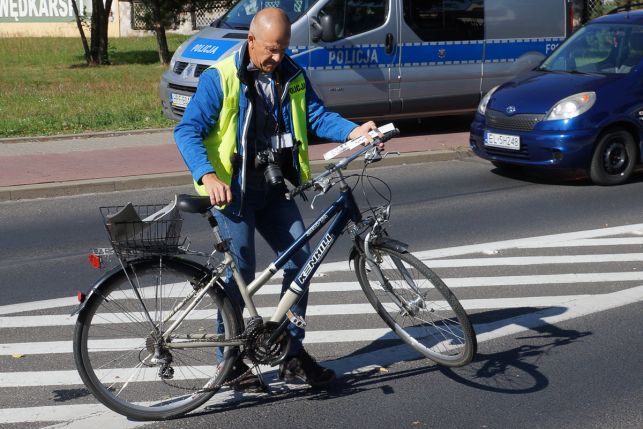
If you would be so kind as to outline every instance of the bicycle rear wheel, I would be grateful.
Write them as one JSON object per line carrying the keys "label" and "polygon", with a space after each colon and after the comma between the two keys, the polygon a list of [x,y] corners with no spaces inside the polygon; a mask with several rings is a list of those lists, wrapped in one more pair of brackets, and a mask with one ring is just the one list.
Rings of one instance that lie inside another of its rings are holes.
{"label": "bicycle rear wheel", "polygon": [[383,280],[368,263],[364,254],[359,254],[356,260],[356,274],[359,282],[369,301],[389,327],[405,342],[422,354],[440,364],[453,367],[465,365],[471,361],[476,351],[477,345],[474,331],[466,313],[455,296],[438,276],[432,270],[411,254],[398,252],[389,248],[376,246],[371,248],[376,263],[383,276]]}
{"label": "bicycle rear wheel", "polygon": [[[112,410],[137,420],[153,420],[170,418],[188,412],[207,401],[216,391],[202,391],[207,386],[217,385],[228,375],[237,352],[236,348],[228,347],[224,348],[223,361],[218,365],[214,347],[170,348],[165,345],[177,346],[182,342],[195,345],[193,338],[214,339],[217,314],[221,315],[225,332],[221,335],[228,339],[240,333],[239,315],[221,289],[215,286],[208,291],[166,341],[159,341],[159,333],[163,334],[178,316],[167,317],[174,308],[184,310],[188,304],[184,298],[194,290],[194,285],[200,285],[209,280],[209,273],[204,267],[188,261],[167,257],[134,261],[128,265],[128,276],[122,269],[113,272],[102,280],[102,284],[88,298],[86,306],[79,314],[74,335],[74,352],[77,368],[83,381],[97,399]],[[137,288],[142,300],[138,299],[127,276]]]}

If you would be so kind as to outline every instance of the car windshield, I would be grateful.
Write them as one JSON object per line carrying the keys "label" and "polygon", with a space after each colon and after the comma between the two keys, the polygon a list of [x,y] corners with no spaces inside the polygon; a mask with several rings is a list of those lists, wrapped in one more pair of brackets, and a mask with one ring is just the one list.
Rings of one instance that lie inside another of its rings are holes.
{"label": "car windshield", "polygon": [[597,23],[588,25],[580,29],[551,54],[541,65],[538,70],[575,73],[622,74],[628,73],[643,59],[643,26],[637,25],[615,24],[605,24]]}
{"label": "car windshield", "polygon": [[287,13],[291,23],[293,23],[303,15],[316,0],[239,0],[218,22],[216,27],[225,28],[230,28],[248,30],[252,19],[257,12],[262,9],[268,7],[277,7],[283,9]]}

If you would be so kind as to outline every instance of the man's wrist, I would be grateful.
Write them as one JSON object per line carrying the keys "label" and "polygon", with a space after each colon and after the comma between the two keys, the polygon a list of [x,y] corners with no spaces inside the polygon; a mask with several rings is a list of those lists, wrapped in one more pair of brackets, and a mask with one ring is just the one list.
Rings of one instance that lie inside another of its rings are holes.
{"label": "man's wrist", "polygon": [[198,184],[203,185],[204,183],[204,179],[208,176],[212,176],[216,177],[216,176],[215,172],[207,172],[201,176],[197,182]]}

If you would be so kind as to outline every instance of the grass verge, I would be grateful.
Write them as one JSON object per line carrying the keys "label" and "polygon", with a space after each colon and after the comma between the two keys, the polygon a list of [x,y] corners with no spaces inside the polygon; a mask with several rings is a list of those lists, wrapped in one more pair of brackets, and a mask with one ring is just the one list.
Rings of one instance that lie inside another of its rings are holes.
{"label": "grass verge", "polygon": [[[110,38],[110,59],[112,66],[86,67],[80,38],[0,38],[0,62],[2,69],[0,76],[0,137],[35,136],[75,133],[106,130],[110,131],[170,127],[176,123],[165,118],[161,112],[159,93],[160,78],[165,69],[159,63],[155,37],[139,38]],[[171,51],[175,50],[188,36],[170,35],[168,41]]]}

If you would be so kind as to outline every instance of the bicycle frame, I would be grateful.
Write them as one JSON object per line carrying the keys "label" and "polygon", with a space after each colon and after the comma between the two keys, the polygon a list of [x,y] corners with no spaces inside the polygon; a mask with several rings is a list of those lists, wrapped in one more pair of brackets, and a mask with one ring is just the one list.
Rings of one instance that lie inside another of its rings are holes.
{"label": "bicycle frame", "polygon": [[[343,183],[340,188],[340,195],[306,230],[282,255],[277,258],[249,284],[246,284],[238,270],[229,251],[225,251],[223,265],[230,268],[251,318],[259,317],[252,296],[259,290],[305,245],[312,240],[313,236],[332,220],[330,225],[307,261],[296,276],[295,280],[281,298],[274,313],[269,320],[278,324],[284,320],[288,311],[307,290],[309,280],[314,274],[325,258],[327,254],[350,221],[357,222],[361,221],[362,217],[351,189]],[[213,286],[219,276],[215,276],[199,293],[193,292],[193,300],[182,313],[162,335],[167,338],[182,322],[189,313],[205,295],[208,289]],[[210,341],[206,343],[167,343],[167,348],[206,347],[216,347],[238,345],[242,345],[244,341],[239,341],[234,344],[229,341]],[[168,321],[178,311],[173,311],[167,317]],[[186,302],[182,301],[181,306]]]}
{"label": "bicycle frame", "polygon": [[[339,173],[340,181],[340,195],[293,243],[283,254],[276,259],[249,284],[245,282],[239,271],[229,250],[225,250],[222,267],[228,267],[231,271],[245,305],[252,319],[259,318],[252,296],[262,287],[318,232],[328,223],[333,220],[307,261],[296,276],[295,280],[281,298],[274,313],[268,321],[282,325],[276,331],[281,332],[287,326],[285,317],[289,310],[306,291],[308,287],[308,282],[325,258],[327,254],[350,221],[357,223],[363,219],[351,189],[345,182],[340,170],[353,160],[365,153],[371,148],[370,144],[349,157],[344,159],[327,171],[323,176],[335,171]],[[195,298],[182,313],[163,334],[164,339],[169,338],[173,332],[196,306],[218,279],[223,270],[221,268],[205,287],[194,296],[194,291],[190,296]],[[233,346],[242,345],[244,341],[210,341],[206,343],[167,343],[165,347],[172,348]],[[213,224],[213,231],[217,241],[221,241],[216,220]],[[180,307],[176,307],[166,318],[165,324],[179,311]],[[180,305],[184,305],[191,297],[187,297]],[[212,333],[212,338],[218,337]]]}
{"label": "bicycle frame", "polygon": [[250,299],[245,302],[251,317],[258,317],[257,311],[252,302],[251,297],[263,286],[307,243],[311,240],[313,236],[332,220],[332,224],[328,227],[325,233],[289,288],[284,294],[270,320],[272,322],[281,322],[287,312],[306,291],[308,287],[308,281],[314,274],[325,258],[327,254],[350,221],[359,222],[362,217],[351,190],[347,185],[342,185],[339,196],[285,252],[271,263],[253,282],[246,286],[242,279],[238,284],[244,298],[246,294]]}

